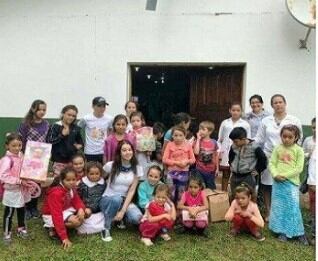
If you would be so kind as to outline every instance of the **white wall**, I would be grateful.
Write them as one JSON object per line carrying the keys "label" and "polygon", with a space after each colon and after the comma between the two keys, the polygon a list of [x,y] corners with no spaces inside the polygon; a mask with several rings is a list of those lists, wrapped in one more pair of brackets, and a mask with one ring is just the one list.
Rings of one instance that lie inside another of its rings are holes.
{"label": "white wall", "polygon": [[[296,22],[287,12],[284,0],[209,0],[159,0],[156,12],[145,11],[145,0],[62,0],[58,1],[44,0],[5,1],[0,0],[0,88],[1,94],[0,117],[20,117],[25,114],[31,102],[38,97],[48,102],[48,117],[57,117],[63,105],[73,103],[79,106],[80,116],[89,111],[92,97],[99,95],[105,96],[110,103],[109,112],[115,114],[123,111],[123,105],[128,97],[128,81],[127,62],[169,62],[188,63],[243,62],[247,64],[245,83],[245,106],[248,107],[248,97],[256,93],[261,94],[265,100],[267,109],[270,109],[269,98],[273,93],[281,93],[286,96],[288,103],[288,112],[299,117],[307,125],[315,112],[315,30],[309,37],[309,51],[298,49],[298,39],[305,36],[306,28]],[[230,13],[216,16],[215,13]]]}

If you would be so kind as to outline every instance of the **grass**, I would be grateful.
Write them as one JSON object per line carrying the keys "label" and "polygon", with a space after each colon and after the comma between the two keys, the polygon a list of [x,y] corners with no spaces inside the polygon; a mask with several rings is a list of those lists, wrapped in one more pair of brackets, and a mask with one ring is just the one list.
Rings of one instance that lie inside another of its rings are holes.
{"label": "grass", "polygon": [[[315,260],[315,251],[313,247],[299,245],[296,241],[285,243],[278,242],[272,234],[266,228],[264,232],[266,239],[264,242],[257,242],[247,235],[241,235],[235,238],[228,235],[229,225],[224,222],[212,224],[210,227],[210,238],[207,239],[193,235],[182,235],[171,233],[172,239],[169,243],[158,239],[153,247],[147,248],[139,241],[139,235],[136,228],[130,227],[126,230],[120,230],[116,228],[112,229],[113,242],[107,243],[102,241],[99,235],[81,236],[71,233],[72,248],[65,251],[61,248],[59,242],[50,240],[47,236],[46,232],[42,227],[41,219],[35,219],[28,222],[30,236],[29,240],[18,239],[15,235],[11,246],[5,246],[0,241],[0,260],[74,260],[78,261],[101,260],[110,260],[114,261],[119,260],[131,261],[136,260],[157,260],[155,261],[178,260],[192,261],[201,260],[214,260],[218,261],[229,260],[264,260],[268,261],[275,260],[300,260],[304,261],[311,260]],[[2,217],[3,209],[1,206],[0,211],[2,225]],[[305,215],[305,223],[309,217]],[[16,219],[14,219],[14,227],[16,224]]]}

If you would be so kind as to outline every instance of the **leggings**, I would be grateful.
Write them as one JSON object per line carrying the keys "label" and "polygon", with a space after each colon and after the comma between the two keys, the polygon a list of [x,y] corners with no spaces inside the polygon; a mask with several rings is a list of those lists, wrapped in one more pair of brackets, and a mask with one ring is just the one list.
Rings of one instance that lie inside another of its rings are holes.
{"label": "leggings", "polygon": [[3,226],[4,234],[7,235],[11,232],[12,224],[12,219],[14,214],[15,208],[17,211],[18,227],[21,228],[21,227],[25,227],[25,207],[17,208],[5,206],[4,213],[3,222]]}

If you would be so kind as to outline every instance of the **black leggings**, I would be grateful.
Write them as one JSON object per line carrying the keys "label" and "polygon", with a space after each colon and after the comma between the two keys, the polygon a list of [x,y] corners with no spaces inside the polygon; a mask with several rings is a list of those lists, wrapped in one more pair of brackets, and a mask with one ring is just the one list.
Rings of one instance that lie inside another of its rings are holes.
{"label": "black leggings", "polygon": [[30,202],[26,203],[26,209],[29,210],[37,209],[37,206],[38,198],[32,198]]}
{"label": "black leggings", "polygon": [[4,212],[3,225],[4,234],[6,235],[10,233],[11,232],[12,224],[12,219],[14,214],[15,208],[17,211],[18,227],[25,227],[25,209],[24,207],[18,208],[16,208],[5,206]]}

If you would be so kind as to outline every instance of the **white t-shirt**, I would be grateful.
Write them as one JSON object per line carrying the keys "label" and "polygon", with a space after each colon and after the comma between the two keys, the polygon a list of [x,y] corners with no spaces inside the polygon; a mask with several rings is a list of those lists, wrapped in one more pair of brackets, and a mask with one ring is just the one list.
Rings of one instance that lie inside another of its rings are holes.
{"label": "white t-shirt", "polygon": [[[111,196],[118,195],[126,198],[128,190],[133,182],[135,175],[132,170],[127,172],[121,172],[117,175],[112,183],[110,183],[110,178],[109,181],[108,179],[107,186],[104,193],[103,192],[103,196]],[[108,175],[111,171],[112,166],[113,162],[109,162],[105,164],[103,168]],[[137,165],[137,171],[136,176],[139,178],[143,176],[143,169],[141,166]]]}
{"label": "white t-shirt", "polygon": [[310,185],[316,185],[316,153],[316,146],[313,151],[309,160],[308,171],[308,175],[307,184]]}
{"label": "white t-shirt", "polygon": [[85,141],[84,153],[90,155],[94,155],[103,154],[104,141],[106,138],[108,133],[107,132],[110,127],[111,129],[113,118],[112,116],[106,114],[102,117],[98,118],[91,113],[92,114],[85,115],[84,118],[79,121],[78,124],[81,128],[85,128]]}
{"label": "white t-shirt", "polygon": [[305,156],[306,157],[310,157],[315,148],[315,143],[316,145],[314,138],[313,140],[313,136],[308,136],[310,137],[306,137],[304,141],[302,146],[304,150]]}

